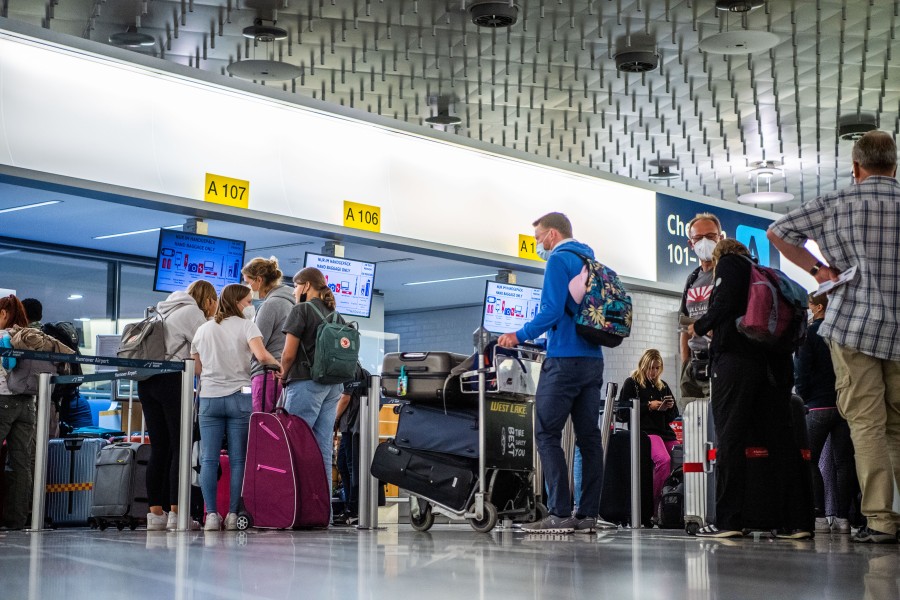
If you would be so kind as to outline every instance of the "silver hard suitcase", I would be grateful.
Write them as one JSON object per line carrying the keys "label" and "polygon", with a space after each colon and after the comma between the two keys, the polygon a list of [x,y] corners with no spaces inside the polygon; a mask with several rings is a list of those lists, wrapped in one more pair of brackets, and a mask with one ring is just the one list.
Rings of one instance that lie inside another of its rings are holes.
{"label": "silver hard suitcase", "polygon": [[716,455],[714,423],[709,399],[696,399],[685,406],[683,417],[684,455],[683,473],[684,477],[684,494],[685,530],[691,534],[696,533],[699,529],[715,520],[715,459]]}
{"label": "silver hard suitcase", "polygon": [[68,438],[50,440],[48,450],[46,490],[47,494],[47,514],[53,526],[64,525],[83,526],[88,525],[93,498],[93,490],[97,460],[102,448],[107,445],[107,441],[99,438]]}

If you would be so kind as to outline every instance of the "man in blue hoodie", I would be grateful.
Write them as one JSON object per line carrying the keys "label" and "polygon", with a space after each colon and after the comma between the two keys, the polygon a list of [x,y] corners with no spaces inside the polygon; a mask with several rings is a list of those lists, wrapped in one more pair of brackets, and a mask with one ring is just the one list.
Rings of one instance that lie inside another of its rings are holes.
{"label": "man in blue hoodie", "polygon": [[[539,313],[517,332],[502,335],[497,343],[509,348],[547,332],[547,353],[535,399],[535,436],[549,493],[548,504],[549,516],[541,521],[523,526],[524,530],[543,533],[591,533],[597,528],[602,474],[602,457],[601,434],[598,424],[601,401],[603,357],[601,348],[585,340],[575,330],[575,317],[578,307],[569,292],[569,283],[582,272],[584,265],[581,255],[593,259],[595,254],[591,248],[574,240],[570,220],[563,213],[549,213],[533,223],[538,254],[547,261]],[[583,492],[578,514],[573,515],[566,460],[561,445],[562,431],[570,414],[583,462]],[[600,519],[599,526],[611,526]]]}

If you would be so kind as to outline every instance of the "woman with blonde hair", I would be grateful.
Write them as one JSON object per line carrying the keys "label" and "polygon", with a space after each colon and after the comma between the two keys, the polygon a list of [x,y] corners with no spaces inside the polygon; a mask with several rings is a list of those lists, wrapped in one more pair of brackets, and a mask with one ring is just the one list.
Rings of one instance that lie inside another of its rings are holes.
{"label": "woman with blonde hair", "polygon": [[[291,289],[282,283],[283,274],[275,257],[267,259],[258,257],[248,262],[241,271],[244,281],[259,298],[262,302],[257,311],[254,321],[262,334],[264,347],[280,362],[285,339],[282,328],[295,302]],[[262,365],[254,358],[251,362],[251,388],[254,411],[272,412],[281,393],[281,381],[270,372],[266,373]],[[262,393],[265,387],[266,393],[265,399]]]}
{"label": "woman with blonde hair", "polygon": [[326,318],[337,323],[346,323],[339,314],[331,317],[336,308],[335,297],[328,285],[322,272],[315,268],[304,268],[294,276],[294,296],[297,303],[292,309],[284,326],[286,337],[281,363],[286,393],[285,407],[288,412],[304,419],[313,431],[324,460],[327,481],[331,481],[331,472],[333,457],[333,434],[338,402],[343,389],[343,384],[325,384],[312,381],[311,374],[318,328]]}
{"label": "woman with blonde hair", "polygon": [[228,451],[231,472],[230,505],[224,521],[225,530],[237,529],[237,516],[245,466],[249,421],[252,408],[251,394],[242,391],[250,386],[250,357],[279,370],[277,360],[263,347],[262,336],[257,326],[243,315],[244,310],[251,305],[251,290],[242,284],[230,284],[223,289],[214,318],[198,328],[191,346],[191,354],[196,363],[195,368],[200,377],[199,406],[199,423],[201,434],[201,459],[200,486],[207,509],[205,531],[222,529],[222,521],[217,504],[217,473],[223,436],[227,430]]}
{"label": "woman with blonde hair", "polygon": [[664,482],[671,472],[671,450],[677,443],[676,436],[669,424],[680,416],[674,401],[674,397],[667,383],[661,379],[663,368],[663,360],[660,352],[655,349],[648,349],[642,354],[637,367],[622,385],[620,397],[624,399],[637,399],[640,404],[640,429],[650,438],[651,458],[654,464],[653,487],[653,507],[658,507]]}

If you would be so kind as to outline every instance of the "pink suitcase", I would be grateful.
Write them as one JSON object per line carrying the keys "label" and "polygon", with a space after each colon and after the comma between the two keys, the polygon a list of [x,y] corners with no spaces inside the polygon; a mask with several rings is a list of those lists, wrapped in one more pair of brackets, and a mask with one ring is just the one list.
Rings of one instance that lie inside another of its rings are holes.
{"label": "pink suitcase", "polygon": [[[250,420],[246,464],[242,492],[243,507],[247,526],[282,529],[328,527],[330,519],[331,502],[329,484],[326,478],[323,459],[312,431],[304,420],[279,408],[275,413],[252,413]],[[243,521],[239,518],[239,529]]]}

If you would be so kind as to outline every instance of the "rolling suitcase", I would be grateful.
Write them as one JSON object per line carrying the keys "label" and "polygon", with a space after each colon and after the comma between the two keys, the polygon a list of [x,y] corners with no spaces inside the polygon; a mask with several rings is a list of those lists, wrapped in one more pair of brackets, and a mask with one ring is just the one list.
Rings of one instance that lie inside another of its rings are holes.
{"label": "rolling suitcase", "polygon": [[112,523],[122,530],[126,525],[133,530],[141,523],[145,521],[149,509],[146,485],[146,471],[150,456],[151,448],[149,444],[126,442],[121,442],[105,446],[101,451],[97,463],[93,502],[90,514],[92,520],[91,525],[104,529]]}
{"label": "rolling suitcase", "polygon": [[[627,526],[631,524],[631,458],[630,431],[617,430],[609,438],[600,498],[600,514],[606,521]],[[653,463],[650,456],[650,441],[647,435],[641,431],[640,453],[641,457],[641,523],[647,527],[652,525],[651,519],[654,513],[653,500]]]}
{"label": "rolling suitcase", "polygon": [[662,489],[658,514],[659,516],[659,527],[662,529],[683,529],[685,525],[684,520],[684,493],[683,472],[681,467],[677,467],[667,479]]}
{"label": "rolling suitcase", "polygon": [[[386,354],[383,360],[382,371],[382,392],[386,397],[397,398],[411,402],[441,404],[448,406],[457,405],[477,405],[477,395],[462,393],[460,382],[456,376],[451,375],[451,371],[469,357],[464,355],[447,352],[405,352]],[[397,386],[402,374],[407,378],[406,390],[402,395]]]}
{"label": "rolling suitcase", "polygon": [[395,445],[401,448],[431,451],[472,458],[477,458],[479,445],[478,432],[478,411],[453,410],[423,405],[401,404],[399,408],[399,418],[397,430],[394,440]]}
{"label": "rolling suitcase", "polygon": [[47,495],[47,514],[53,526],[62,525],[83,526],[88,524],[90,519],[97,459],[102,448],[107,445],[107,441],[99,438],[86,439],[80,438],[50,439],[48,450],[46,487]]}
{"label": "rolling suitcase", "polygon": [[713,522],[715,518],[715,432],[709,399],[696,399],[685,406],[683,417],[684,449],[683,479],[684,495],[684,512],[685,530],[692,535],[702,527]]}
{"label": "rolling suitcase", "polygon": [[243,511],[239,515],[238,527],[242,528],[242,514],[247,516],[247,526],[281,529],[327,527],[330,523],[331,496],[323,459],[313,432],[302,418],[289,414],[281,408],[274,413],[253,413],[250,420],[245,471],[242,490]]}
{"label": "rolling suitcase", "polygon": [[416,495],[456,511],[465,509],[471,494],[472,488],[476,480],[476,460],[443,454],[400,448],[389,441],[379,445],[375,452],[370,471],[373,476],[382,481],[395,485]]}

